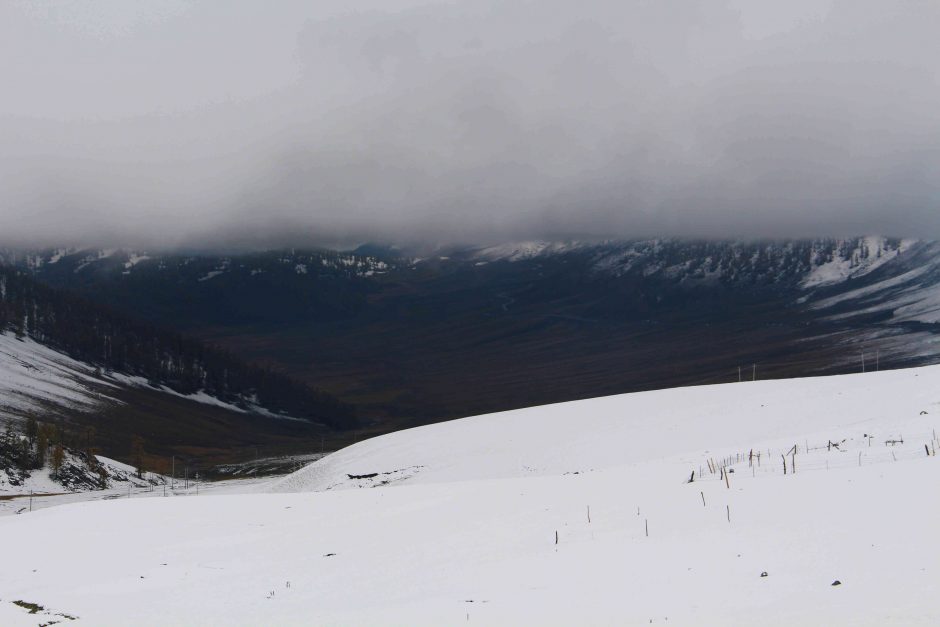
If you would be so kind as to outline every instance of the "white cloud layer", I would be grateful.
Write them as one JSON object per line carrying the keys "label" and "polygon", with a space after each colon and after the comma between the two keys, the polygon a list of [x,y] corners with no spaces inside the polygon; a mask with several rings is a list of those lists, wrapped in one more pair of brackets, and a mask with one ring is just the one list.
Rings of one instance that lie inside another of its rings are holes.
{"label": "white cloud layer", "polygon": [[929,1],[604,0],[519,2],[298,2],[56,2],[46,0],[0,4],[0,240],[44,243],[81,240],[149,244],[388,240],[487,241],[521,237],[742,236],[771,237],[879,233],[940,237],[940,3]]}

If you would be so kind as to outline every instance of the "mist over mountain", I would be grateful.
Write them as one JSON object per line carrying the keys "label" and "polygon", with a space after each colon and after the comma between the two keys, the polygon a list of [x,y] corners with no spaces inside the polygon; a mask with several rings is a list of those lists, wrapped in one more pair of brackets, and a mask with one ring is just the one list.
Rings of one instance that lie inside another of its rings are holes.
{"label": "mist over mountain", "polygon": [[593,0],[583,3],[397,1],[365,4],[280,2],[276,9],[253,4],[101,2],[92,10],[85,3],[41,1],[0,6],[0,70],[6,94],[0,105],[0,231],[6,244],[38,246],[156,247],[343,247],[367,241],[488,243],[533,239],[732,238],[846,237],[861,233],[940,238],[938,195],[940,92],[936,80],[940,7],[936,3],[833,0],[778,2],[684,0],[672,3]]}

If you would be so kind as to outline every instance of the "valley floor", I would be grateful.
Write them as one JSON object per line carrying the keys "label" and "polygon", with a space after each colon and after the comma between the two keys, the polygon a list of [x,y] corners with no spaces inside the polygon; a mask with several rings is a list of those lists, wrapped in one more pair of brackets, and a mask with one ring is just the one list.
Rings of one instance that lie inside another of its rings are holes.
{"label": "valley floor", "polygon": [[482,416],[395,433],[348,447],[280,480],[231,483],[185,498],[125,498],[71,504],[0,519],[0,532],[6,540],[0,577],[0,624],[25,626],[54,621],[70,625],[466,625],[934,625],[939,623],[940,549],[935,537],[940,519],[940,462],[935,455],[940,412],[940,366],[860,375],[687,388],[603,398]]}

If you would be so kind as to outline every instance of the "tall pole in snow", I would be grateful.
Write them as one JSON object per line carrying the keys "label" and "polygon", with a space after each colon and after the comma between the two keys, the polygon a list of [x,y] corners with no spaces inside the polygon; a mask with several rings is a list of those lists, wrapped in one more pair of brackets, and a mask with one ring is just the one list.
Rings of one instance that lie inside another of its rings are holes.
{"label": "tall pole in snow", "polygon": [[863,351],[862,350],[861,355],[862,373],[865,373],[865,356]]}
{"label": "tall pole in snow", "polygon": [[880,369],[880,350],[876,350],[876,372],[881,370]]}
{"label": "tall pole in snow", "polygon": [[742,380],[741,366],[739,364],[738,369],[738,382],[741,382]]}
{"label": "tall pole in snow", "polygon": [[756,381],[756,364],[753,364],[752,367],[752,381]]}

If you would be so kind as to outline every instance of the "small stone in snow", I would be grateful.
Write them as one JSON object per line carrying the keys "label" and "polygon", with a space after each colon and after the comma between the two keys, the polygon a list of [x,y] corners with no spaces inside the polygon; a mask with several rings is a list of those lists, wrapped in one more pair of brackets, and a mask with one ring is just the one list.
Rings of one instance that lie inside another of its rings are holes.
{"label": "small stone in snow", "polygon": [[762,573],[761,571],[760,577],[767,577],[768,575],[769,574],[765,571],[763,571]]}
{"label": "small stone in snow", "polygon": [[841,585],[841,581],[837,580],[836,580],[832,582],[831,586],[837,586]]}

